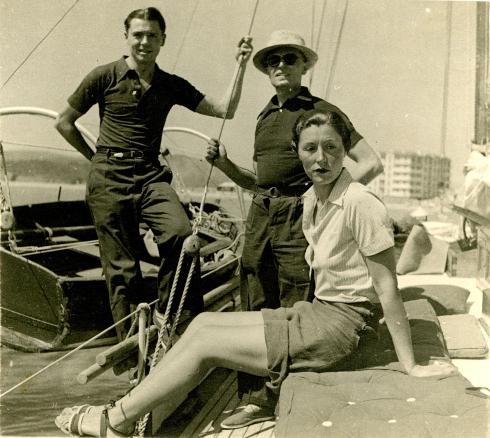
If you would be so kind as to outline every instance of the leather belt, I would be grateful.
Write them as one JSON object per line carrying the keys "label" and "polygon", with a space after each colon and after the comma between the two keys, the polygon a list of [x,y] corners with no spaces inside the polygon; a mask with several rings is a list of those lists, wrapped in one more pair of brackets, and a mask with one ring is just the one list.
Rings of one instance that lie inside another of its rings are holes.
{"label": "leather belt", "polygon": [[152,153],[146,152],[139,150],[126,150],[113,148],[103,147],[97,147],[97,151],[105,154],[109,157],[124,159],[129,158],[144,158],[152,160],[156,159],[158,157],[158,153]]}
{"label": "leather belt", "polygon": [[291,186],[277,187],[263,188],[259,187],[258,193],[264,196],[273,198],[284,197],[297,197],[302,196],[311,185],[312,184],[304,184],[302,185]]}

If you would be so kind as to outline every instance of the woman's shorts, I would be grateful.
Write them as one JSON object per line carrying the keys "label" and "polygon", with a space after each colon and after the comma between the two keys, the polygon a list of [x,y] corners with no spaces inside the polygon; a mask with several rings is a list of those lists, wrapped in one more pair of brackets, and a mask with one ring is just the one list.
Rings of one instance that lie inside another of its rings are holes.
{"label": "woman's shorts", "polygon": [[344,303],[320,301],[316,299],[312,303],[303,301],[295,303],[292,308],[265,309],[261,310],[263,316],[269,375],[271,380],[267,384],[272,390],[278,390],[282,382],[289,372],[309,371],[320,372],[335,368],[345,359],[356,351],[361,333],[366,330],[372,332],[372,305],[368,302],[348,304]]}

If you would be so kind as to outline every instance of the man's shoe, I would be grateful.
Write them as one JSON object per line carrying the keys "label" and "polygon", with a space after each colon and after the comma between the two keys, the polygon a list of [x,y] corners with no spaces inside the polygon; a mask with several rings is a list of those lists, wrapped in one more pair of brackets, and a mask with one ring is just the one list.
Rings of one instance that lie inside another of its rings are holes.
{"label": "man's shoe", "polygon": [[222,429],[236,429],[248,426],[257,423],[268,421],[275,420],[274,409],[267,407],[263,407],[253,404],[249,404],[240,408],[239,411],[226,418],[220,425]]}

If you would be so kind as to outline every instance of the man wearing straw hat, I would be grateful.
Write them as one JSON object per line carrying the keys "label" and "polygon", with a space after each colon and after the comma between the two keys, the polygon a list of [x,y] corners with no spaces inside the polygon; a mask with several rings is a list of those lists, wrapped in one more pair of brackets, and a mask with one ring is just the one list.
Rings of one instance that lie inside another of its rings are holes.
{"label": "man wearing straw hat", "polygon": [[[337,112],[343,118],[350,130],[352,147],[349,156],[352,161],[348,167],[354,179],[366,184],[382,171],[382,165],[376,153],[355,129],[349,119],[340,109],[318,97],[312,96],[308,89],[301,85],[302,76],[315,64],[318,58],[317,54],[305,45],[304,39],[299,35],[288,30],[273,31],[267,45],[257,52],[253,58],[254,66],[268,77],[276,93],[259,115],[255,133],[254,156],[254,172],[239,167],[228,158],[225,148],[214,139],[209,144],[206,158],[239,185],[255,193],[246,224],[245,242],[242,256],[241,295],[243,310],[255,310],[288,306],[307,296],[310,283],[309,270],[304,257],[307,243],[302,231],[303,194],[311,184],[297,155],[291,147],[292,129],[299,115],[311,109],[323,109]],[[224,429],[235,429],[274,418],[276,399],[261,379],[244,374],[238,374],[239,393],[246,406],[220,424]]]}

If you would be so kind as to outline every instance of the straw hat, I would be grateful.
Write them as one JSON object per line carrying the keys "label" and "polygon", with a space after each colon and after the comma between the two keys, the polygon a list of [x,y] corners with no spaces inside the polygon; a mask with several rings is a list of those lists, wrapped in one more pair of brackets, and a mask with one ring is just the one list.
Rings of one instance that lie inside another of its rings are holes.
{"label": "straw hat", "polygon": [[272,32],[268,42],[265,47],[260,50],[254,55],[253,60],[255,67],[262,72],[267,74],[267,70],[265,66],[265,59],[269,52],[275,49],[285,47],[291,47],[296,49],[304,55],[306,62],[306,68],[309,69],[316,63],[318,56],[314,51],[307,47],[306,47],[304,39],[298,34],[288,30],[277,30]]}

